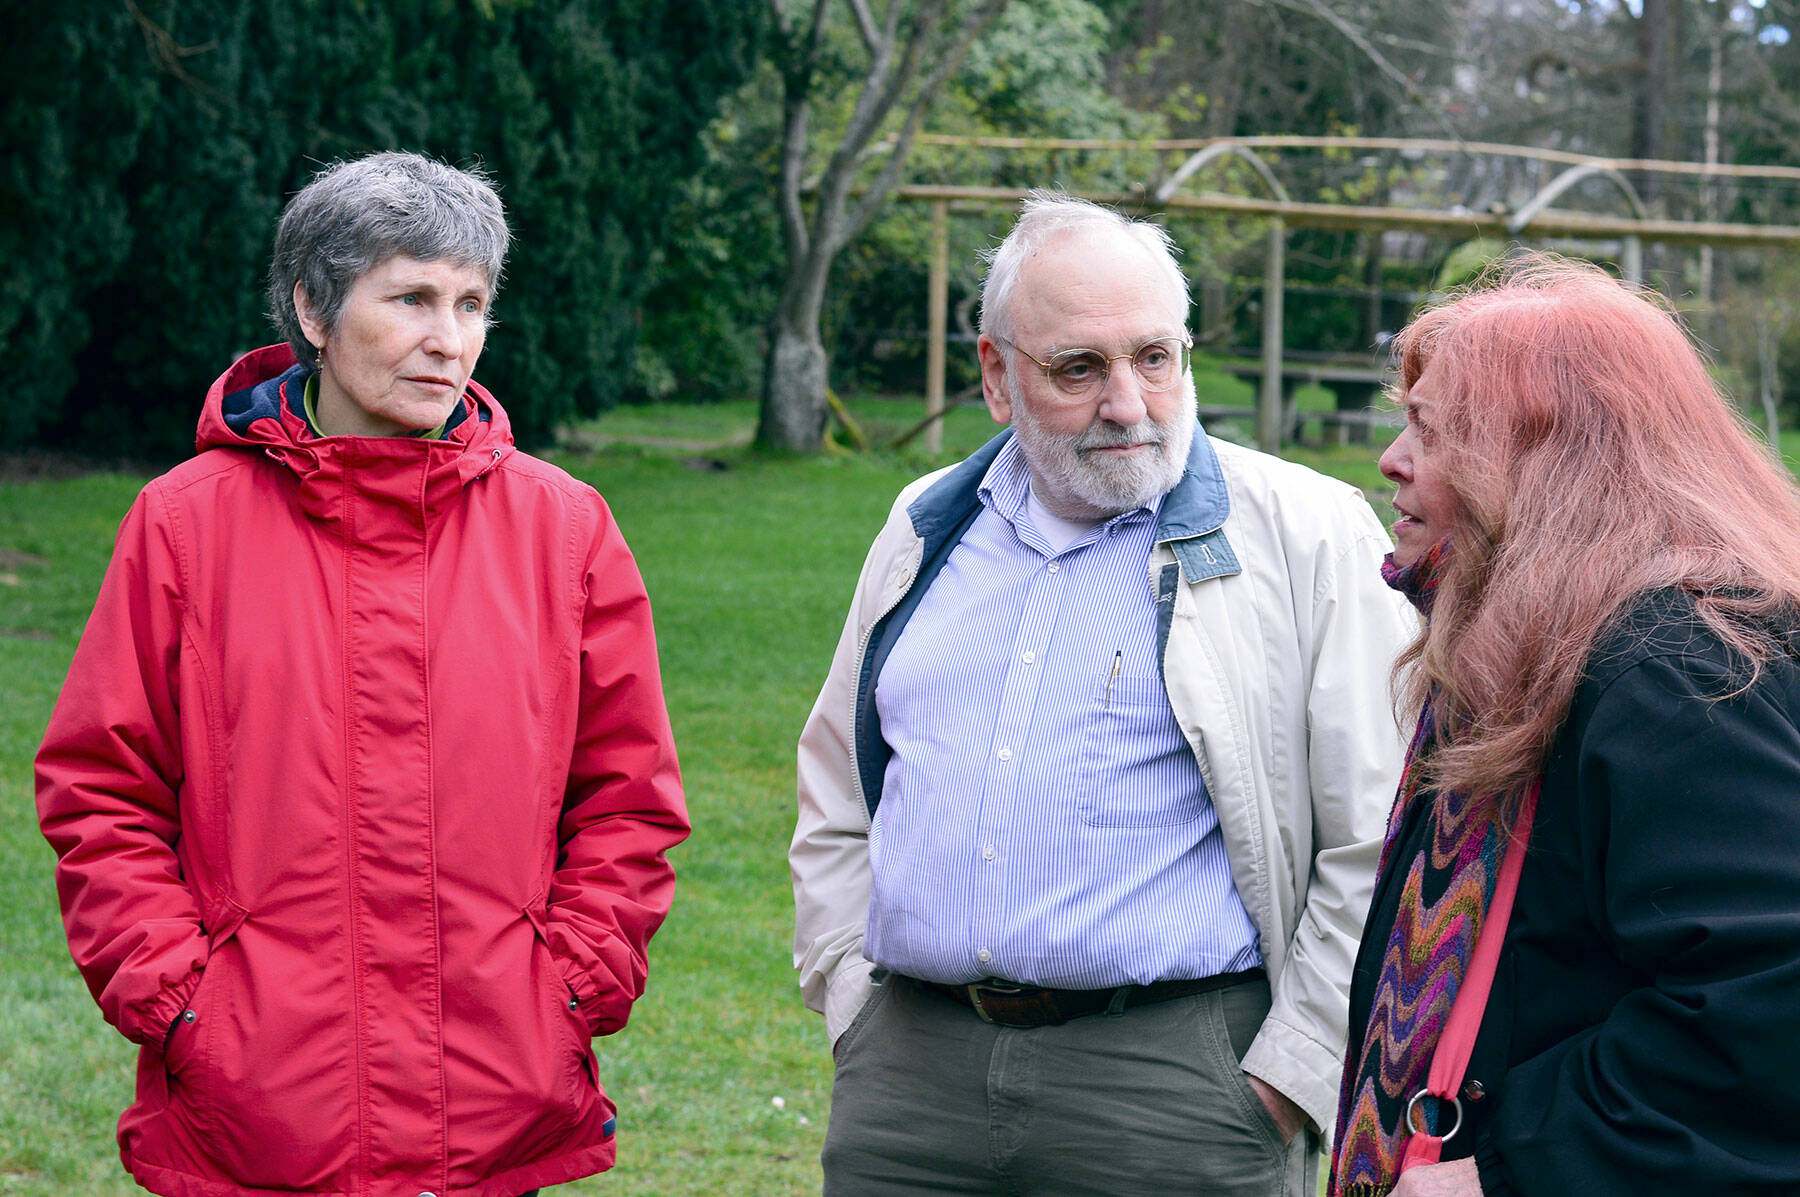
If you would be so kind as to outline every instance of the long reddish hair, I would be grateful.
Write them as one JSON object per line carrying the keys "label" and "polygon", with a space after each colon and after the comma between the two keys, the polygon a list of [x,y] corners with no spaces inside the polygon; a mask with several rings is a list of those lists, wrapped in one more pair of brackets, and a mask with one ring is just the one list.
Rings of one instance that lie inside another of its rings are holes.
{"label": "long reddish hair", "polygon": [[1627,601],[1647,590],[1676,586],[1692,593],[1706,622],[1743,656],[1749,680],[1779,647],[1763,621],[1800,609],[1800,491],[1714,386],[1702,357],[1664,302],[1589,265],[1538,253],[1515,261],[1412,322],[1398,337],[1402,398],[1432,365],[1429,450],[1453,493],[1450,544],[1427,625],[1396,664],[1402,708],[1416,713],[1431,693],[1439,739],[1430,766],[1436,785],[1472,792],[1515,793],[1539,773],[1596,641]]}

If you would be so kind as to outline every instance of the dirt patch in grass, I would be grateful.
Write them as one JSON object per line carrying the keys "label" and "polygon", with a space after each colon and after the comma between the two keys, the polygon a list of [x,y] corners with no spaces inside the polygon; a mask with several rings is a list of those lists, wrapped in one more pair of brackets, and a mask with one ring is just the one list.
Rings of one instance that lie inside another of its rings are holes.
{"label": "dirt patch in grass", "polygon": [[[40,555],[0,546],[0,575],[10,574],[23,567],[40,567],[48,564],[48,560]],[[18,584],[15,576],[14,584]]]}
{"label": "dirt patch in grass", "polygon": [[589,428],[565,429],[558,438],[558,448],[574,452],[591,452],[619,445],[688,452],[705,452],[748,447],[753,438],[753,429],[720,438],[680,438],[608,433]]}

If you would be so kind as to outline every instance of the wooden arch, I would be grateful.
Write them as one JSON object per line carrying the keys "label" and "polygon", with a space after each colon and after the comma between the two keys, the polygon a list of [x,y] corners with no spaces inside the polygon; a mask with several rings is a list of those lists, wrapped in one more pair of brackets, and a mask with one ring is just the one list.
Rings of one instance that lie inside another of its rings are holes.
{"label": "wooden arch", "polygon": [[[1407,231],[1454,239],[1561,238],[1620,241],[1622,274],[1641,279],[1643,242],[1790,251],[1800,250],[1800,225],[1675,220],[1650,217],[1627,175],[1644,173],[1783,181],[1800,195],[1800,168],[1612,159],[1521,146],[1422,139],[1325,137],[1291,135],[1151,141],[969,137],[921,134],[916,143],[1022,151],[1151,151],[1161,156],[1182,152],[1186,159],[1156,188],[1142,182],[1121,193],[1070,192],[1076,196],[1142,213],[1212,212],[1271,220],[1257,424],[1259,445],[1271,451],[1279,447],[1282,295],[1285,234],[1290,227],[1376,232]],[[1481,211],[1326,203],[1293,199],[1261,152],[1284,149],[1396,150],[1411,155],[1475,154],[1535,160],[1567,167],[1515,211]],[[1027,193],[1023,188],[908,183],[893,192],[898,199],[932,206],[926,410],[938,416],[943,412],[948,290],[948,219],[952,207],[1017,206]],[[1248,162],[1269,194],[1257,196],[1185,189],[1204,167],[1227,158]],[[1612,216],[1554,208],[1553,202],[1590,177],[1606,180],[1624,199],[1629,215]],[[941,447],[941,433],[934,419],[925,432],[930,449]]]}

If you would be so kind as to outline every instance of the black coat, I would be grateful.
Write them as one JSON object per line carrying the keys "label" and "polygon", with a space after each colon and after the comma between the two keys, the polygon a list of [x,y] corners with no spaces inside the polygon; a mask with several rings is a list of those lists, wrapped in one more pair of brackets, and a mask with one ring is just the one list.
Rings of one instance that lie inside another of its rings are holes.
{"label": "black coat", "polygon": [[[1688,595],[1667,591],[1637,600],[1593,654],[1552,749],[1511,925],[1464,1089],[1465,1128],[1446,1145],[1445,1159],[1475,1155],[1484,1193],[1648,1197],[1654,1194],[1800,1194],[1800,666],[1792,656],[1776,658],[1748,691],[1731,653],[1700,621]],[[1378,886],[1352,984],[1350,1043],[1360,1043],[1410,851],[1401,851]],[[1420,844],[1426,821],[1422,802],[1401,837]]]}

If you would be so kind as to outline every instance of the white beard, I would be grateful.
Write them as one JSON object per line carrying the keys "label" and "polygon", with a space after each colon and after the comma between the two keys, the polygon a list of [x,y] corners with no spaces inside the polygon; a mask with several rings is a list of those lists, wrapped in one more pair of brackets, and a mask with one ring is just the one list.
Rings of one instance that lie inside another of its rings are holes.
{"label": "white beard", "polygon": [[[1178,414],[1165,423],[1148,418],[1128,428],[1098,418],[1081,433],[1055,433],[1043,427],[1027,404],[1016,372],[1008,378],[1012,423],[1022,451],[1041,492],[1037,498],[1053,511],[1070,505],[1071,500],[1088,509],[1088,514],[1106,518],[1147,505],[1173,488],[1183,475],[1197,423],[1192,378],[1184,378],[1181,388],[1183,402]],[[1120,458],[1087,452],[1096,448],[1143,443],[1156,444],[1155,452]]]}

